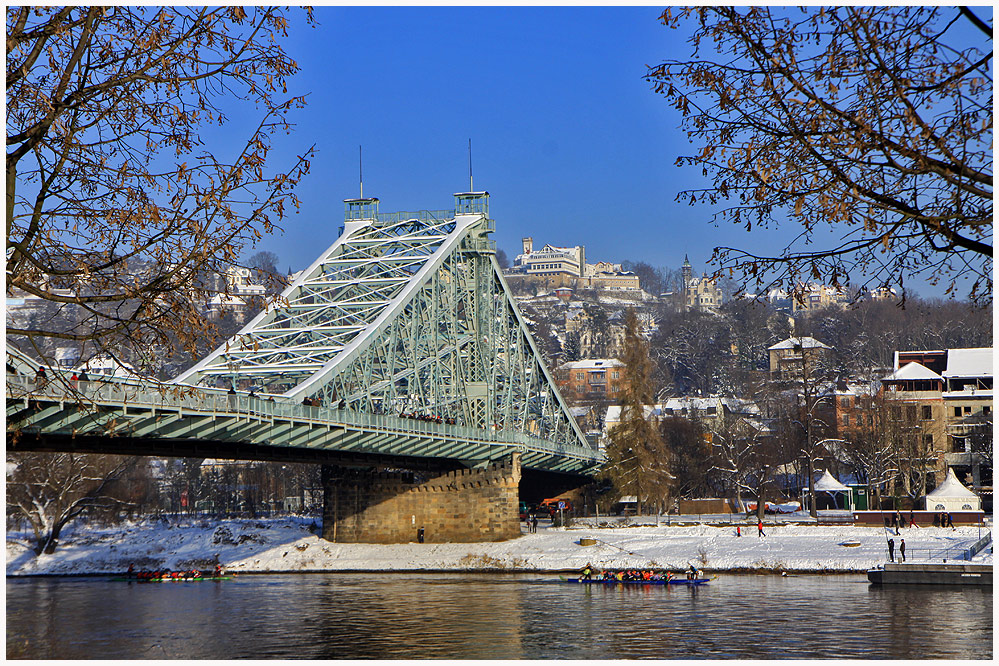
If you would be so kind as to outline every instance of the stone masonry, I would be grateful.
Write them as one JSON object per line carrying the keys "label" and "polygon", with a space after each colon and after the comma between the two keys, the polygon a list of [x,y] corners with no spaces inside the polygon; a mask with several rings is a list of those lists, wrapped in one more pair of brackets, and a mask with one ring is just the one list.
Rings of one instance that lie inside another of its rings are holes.
{"label": "stone masonry", "polygon": [[404,543],[417,541],[418,528],[425,528],[425,543],[501,541],[521,536],[518,512],[518,496],[521,473],[519,454],[513,454],[507,462],[489,464],[485,469],[460,469],[417,484],[408,474],[346,470],[330,466],[323,466],[324,509],[323,514],[323,538],[338,543]]}

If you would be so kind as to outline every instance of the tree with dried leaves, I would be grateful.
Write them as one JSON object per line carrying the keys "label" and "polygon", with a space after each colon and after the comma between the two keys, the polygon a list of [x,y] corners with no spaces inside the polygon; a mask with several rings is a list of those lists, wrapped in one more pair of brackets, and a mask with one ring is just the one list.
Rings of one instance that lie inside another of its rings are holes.
{"label": "tree with dried leaves", "polygon": [[640,325],[634,309],[628,309],[625,322],[624,352],[621,359],[624,364],[622,379],[620,386],[621,414],[620,422],[609,431],[610,442],[607,448],[607,461],[601,471],[602,476],[612,482],[616,490],[623,494],[634,494],[637,498],[637,509],[640,514],[644,504],[653,502],[661,508],[667,504],[667,497],[672,478],[669,468],[669,454],[655,417],[646,414],[646,408],[652,406],[655,398],[652,377],[654,365],[649,356],[649,343],[640,336]]}
{"label": "tree with dried leaves", "polygon": [[[991,26],[968,8],[904,6],[898,7],[708,7],[665,10],[660,20],[670,28],[693,24],[691,60],[671,59],[648,69],[648,82],[683,114],[682,127],[701,151],[678,159],[676,164],[697,166],[713,181],[708,187],[680,192],[678,201],[722,207],[715,217],[746,227],[790,226],[784,215],[801,225],[780,254],[764,255],[728,247],[716,247],[713,258],[721,271],[737,270],[758,286],[786,283],[791,290],[807,280],[822,278],[834,285],[847,285],[862,274],[865,286],[899,285],[916,276],[947,285],[948,294],[967,287],[970,299],[987,304],[992,299],[992,159],[993,119]],[[830,229],[839,237],[829,245],[821,239]]]}
{"label": "tree with dried leaves", "polygon": [[[89,353],[117,353],[122,346],[144,347],[175,342],[193,349],[194,337],[208,326],[201,309],[208,296],[204,276],[221,274],[298,204],[293,188],[308,171],[311,149],[292,159],[283,172],[268,167],[274,134],[290,131],[289,115],[306,100],[288,95],[286,82],[299,68],[279,45],[289,23],[283,10],[254,7],[18,7],[7,9],[6,154],[7,293],[33,296],[77,312],[68,327],[16,322],[6,330],[38,351],[52,337],[89,346]],[[259,114],[245,141],[230,146],[229,131],[243,131],[230,115],[238,102],[241,117]]]}
{"label": "tree with dried leaves", "polygon": [[8,505],[28,521],[34,534],[36,554],[55,552],[62,529],[85,511],[120,505],[127,501],[123,493],[128,491],[119,484],[141,459],[134,456],[85,455],[69,453],[31,453],[27,454],[9,454],[7,458],[8,469],[6,483]]}

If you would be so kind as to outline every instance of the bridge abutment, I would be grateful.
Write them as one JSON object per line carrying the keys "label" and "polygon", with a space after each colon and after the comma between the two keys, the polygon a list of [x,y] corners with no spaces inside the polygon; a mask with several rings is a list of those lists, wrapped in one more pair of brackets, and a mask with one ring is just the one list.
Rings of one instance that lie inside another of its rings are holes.
{"label": "bridge abutment", "polygon": [[499,541],[519,537],[518,492],[521,475],[520,454],[513,454],[508,461],[490,464],[482,469],[460,469],[420,482],[407,473],[382,473],[324,465],[322,469],[324,500],[322,537],[330,541],[344,543],[404,543],[417,541],[418,529],[423,528],[426,543]]}

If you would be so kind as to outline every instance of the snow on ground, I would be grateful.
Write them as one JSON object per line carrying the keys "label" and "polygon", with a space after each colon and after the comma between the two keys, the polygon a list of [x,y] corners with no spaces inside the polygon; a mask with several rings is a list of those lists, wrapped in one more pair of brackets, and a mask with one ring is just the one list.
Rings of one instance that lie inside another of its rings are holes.
{"label": "snow on ground", "polygon": [[[786,523],[765,525],[766,538],[758,538],[755,524],[742,524],[742,536],[737,538],[734,526],[709,524],[633,526],[634,520],[588,525],[579,520],[572,528],[552,528],[543,520],[537,533],[498,543],[336,544],[318,538],[310,528],[310,521],[296,518],[209,521],[196,519],[148,520],[108,528],[78,527],[65,536],[54,554],[34,557],[25,533],[7,533],[7,575],[108,573],[124,571],[132,563],[139,569],[208,569],[217,561],[234,572],[283,572],[385,570],[471,570],[552,571],[578,569],[588,562],[604,568],[655,567],[682,569],[692,564],[709,571],[766,570],[770,571],[861,572],[886,560],[886,537],[884,528]],[[971,547],[988,528],[961,527],[954,530],[929,527],[906,529],[895,540],[905,539],[910,560],[943,557],[956,558],[958,549]],[[580,546],[580,538],[596,539],[595,545]],[[992,563],[991,553],[974,561]]]}

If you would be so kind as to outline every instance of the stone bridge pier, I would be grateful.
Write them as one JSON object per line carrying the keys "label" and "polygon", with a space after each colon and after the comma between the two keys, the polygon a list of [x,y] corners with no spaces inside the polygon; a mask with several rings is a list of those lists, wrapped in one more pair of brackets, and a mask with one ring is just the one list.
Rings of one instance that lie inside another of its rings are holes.
{"label": "stone bridge pier", "polygon": [[322,471],[324,500],[322,536],[329,541],[343,543],[404,543],[417,541],[418,530],[423,529],[426,543],[500,541],[518,537],[521,533],[518,514],[518,492],[521,475],[520,454],[514,453],[507,461],[491,464],[481,469],[460,469],[427,479],[418,479],[415,473],[386,473],[324,465]]}

